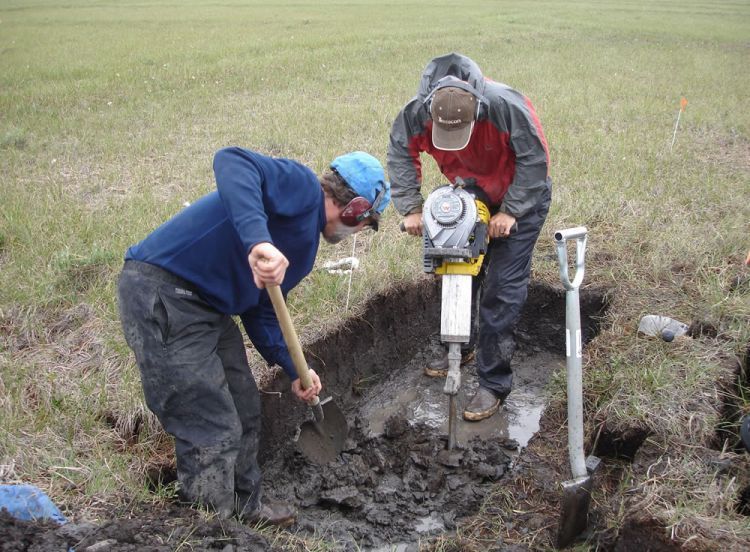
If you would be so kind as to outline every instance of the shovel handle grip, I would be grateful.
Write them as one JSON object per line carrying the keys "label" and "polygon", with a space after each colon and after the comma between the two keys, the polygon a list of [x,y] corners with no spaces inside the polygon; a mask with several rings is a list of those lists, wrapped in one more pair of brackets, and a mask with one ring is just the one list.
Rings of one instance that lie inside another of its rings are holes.
{"label": "shovel handle grip", "polygon": [[[584,277],[585,264],[584,260],[588,234],[587,227],[577,227],[555,232],[554,237],[556,242],[561,281],[566,290],[570,291],[578,289],[581,284]],[[576,240],[576,274],[572,281],[569,275],[567,245],[568,240]]]}
{"label": "shovel handle grip", "polygon": [[[312,387],[312,383],[307,364],[303,354],[300,342],[294,327],[286,304],[279,286],[274,284],[265,286],[272,303],[291,357],[296,370],[304,390]],[[317,405],[321,400],[316,396],[309,404],[313,406]]]}

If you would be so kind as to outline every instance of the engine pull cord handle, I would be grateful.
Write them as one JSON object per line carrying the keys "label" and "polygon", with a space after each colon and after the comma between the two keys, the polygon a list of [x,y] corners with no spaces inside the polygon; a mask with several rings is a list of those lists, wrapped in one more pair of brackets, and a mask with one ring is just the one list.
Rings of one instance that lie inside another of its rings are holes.
{"label": "engine pull cord handle", "polygon": [[465,179],[459,176],[456,176],[454,182],[450,184],[452,188],[459,188],[463,189],[467,186],[474,186],[477,182],[475,178],[471,177]]}

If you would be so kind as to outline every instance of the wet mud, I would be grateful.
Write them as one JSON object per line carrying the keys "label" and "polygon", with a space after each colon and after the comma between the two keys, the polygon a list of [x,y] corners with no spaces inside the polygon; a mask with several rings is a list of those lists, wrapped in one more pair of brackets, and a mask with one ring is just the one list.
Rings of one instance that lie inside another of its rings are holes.
{"label": "wet mud", "polygon": [[[310,355],[351,424],[346,448],[334,462],[321,466],[310,463],[288,437],[294,434],[294,427],[284,437],[266,433],[265,441],[275,443],[274,454],[268,456],[263,466],[265,491],[278,498],[295,502],[300,512],[298,528],[303,533],[323,535],[339,544],[343,550],[389,550],[392,546],[412,547],[428,538],[454,531],[459,520],[477,514],[484,500],[489,497],[497,481],[503,478],[537,430],[545,405],[544,388],[555,371],[565,370],[564,343],[564,294],[543,286],[533,286],[518,330],[519,346],[514,362],[514,389],[499,413],[481,422],[458,421],[456,449],[447,454],[448,398],[442,391],[444,379],[424,376],[424,365],[440,350],[439,335],[434,331],[439,328],[439,288],[424,284],[417,294],[396,295],[379,304],[379,312],[368,312],[340,332],[356,342],[338,350],[329,338],[323,347],[313,344]],[[587,340],[596,335],[596,317],[605,306],[601,294],[590,300],[582,293],[584,335]],[[457,401],[459,416],[478,386],[473,362],[462,367],[462,385]],[[377,334],[383,340],[383,332],[389,332],[393,340],[390,348],[367,342]],[[396,359],[389,355],[392,347],[401,348]],[[355,350],[359,347],[368,347],[365,353]]]}
{"label": "wet mud", "polygon": [[[426,377],[422,370],[426,360],[437,347],[428,345],[406,364],[366,392],[350,415],[352,429],[345,450],[336,461],[323,466],[314,465],[292,447],[265,464],[265,487],[279,497],[295,501],[300,511],[299,530],[325,535],[341,544],[344,550],[376,550],[395,545],[413,544],[422,539],[455,530],[457,520],[476,514],[492,490],[492,485],[504,476],[517,456],[538,428],[544,405],[542,390],[550,374],[564,365],[564,360],[553,354],[525,355],[516,372],[516,389],[498,414],[480,423],[459,420],[457,431],[458,445],[451,453],[446,452],[448,398],[442,391],[443,379]],[[463,382],[458,401],[459,413],[478,386],[472,363],[463,367]]]}
{"label": "wet mud", "polygon": [[[517,332],[519,346],[514,362],[514,388],[500,412],[479,424],[459,420],[457,448],[446,455],[448,398],[442,391],[443,379],[424,376],[423,367],[440,346],[437,332],[440,322],[440,281],[426,278],[417,284],[398,287],[372,301],[359,316],[344,321],[336,331],[307,346],[304,352],[348,420],[349,434],[342,453],[331,464],[315,465],[301,454],[294,440],[300,424],[312,417],[308,408],[289,396],[287,380],[282,374],[263,389],[263,430],[261,458],[265,495],[293,502],[299,510],[298,523],[290,530],[302,538],[311,536],[327,538],[333,550],[383,551],[388,550],[416,550],[419,543],[454,531],[463,519],[477,514],[518,462],[531,438],[538,431],[545,407],[544,388],[553,374],[565,369],[565,292],[542,284],[533,284]],[[96,526],[69,524],[60,528],[31,531],[14,524],[18,538],[1,534],[21,546],[7,550],[65,550],[65,543],[83,551],[174,550],[176,545],[192,550],[270,550],[274,547],[251,529],[235,521],[206,520],[192,510],[174,507],[120,517]],[[598,318],[606,309],[606,295],[599,290],[581,290],[582,329],[585,342],[598,333]],[[477,387],[474,364],[462,366],[462,385],[457,401],[459,415]],[[61,548],[24,546],[20,535],[34,539],[58,537]],[[168,469],[157,474],[162,483],[170,479]]]}
{"label": "wet mud", "polygon": [[441,454],[445,447],[445,441],[430,428],[422,424],[411,425],[405,418],[394,416],[386,421],[383,435],[367,437],[362,419],[355,420],[350,447],[335,461],[323,467],[311,465],[298,455],[292,456],[266,476],[274,479],[272,489],[295,501],[300,509],[299,530],[324,536],[339,543],[344,550],[368,550],[414,541],[420,537],[455,529],[457,520],[477,512],[482,500],[490,489],[489,484],[502,478],[511,462],[506,443],[474,438],[445,458]]}
{"label": "wet mud", "polygon": [[5,511],[0,511],[0,552],[107,552],[173,552],[177,550],[228,552],[262,552],[281,549],[272,546],[266,539],[251,528],[233,520],[206,519],[198,512],[187,507],[171,506],[167,508],[156,508],[145,506],[135,515],[124,515],[100,524],[85,522],[77,523],[73,521],[60,525],[52,521],[24,521],[11,518]]}

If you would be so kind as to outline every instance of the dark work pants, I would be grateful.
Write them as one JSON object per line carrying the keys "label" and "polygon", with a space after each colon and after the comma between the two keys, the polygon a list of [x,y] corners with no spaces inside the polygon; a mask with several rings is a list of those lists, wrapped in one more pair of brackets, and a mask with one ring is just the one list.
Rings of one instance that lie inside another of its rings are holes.
{"label": "dark work pants", "polygon": [[480,385],[492,390],[499,396],[506,397],[512,388],[512,375],[511,362],[516,346],[514,331],[527,296],[533,250],[549,210],[551,199],[551,183],[548,179],[547,189],[539,203],[528,213],[517,219],[517,229],[509,237],[492,239],[480,273],[473,281],[475,303],[478,307],[476,348],[477,352],[476,364]]}
{"label": "dark work pants", "polygon": [[260,400],[258,390],[248,364],[241,333],[231,316],[218,312],[201,299],[189,283],[156,266],[134,261],[126,261],[118,285],[119,310],[126,341],[133,351],[139,368],[146,402],[168,433],[174,436],[178,478],[181,496],[186,500],[212,507],[223,517],[253,512],[259,508],[261,476],[257,461],[260,426]]}

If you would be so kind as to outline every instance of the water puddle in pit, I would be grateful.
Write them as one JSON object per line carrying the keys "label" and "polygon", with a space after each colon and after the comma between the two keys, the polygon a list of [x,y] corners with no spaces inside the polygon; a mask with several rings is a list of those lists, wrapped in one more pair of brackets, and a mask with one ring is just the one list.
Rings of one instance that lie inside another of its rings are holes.
{"label": "water puddle in pit", "polygon": [[[457,439],[460,446],[474,437],[504,441],[515,441],[519,449],[524,448],[539,428],[539,422],[545,407],[544,388],[554,370],[565,370],[565,357],[545,351],[529,354],[518,354],[514,362],[514,389],[498,414],[481,422],[465,422],[460,415],[477,388],[476,365],[472,362],[462,366],[462,384],[457,400],[458,423]],[[373,436],[382,435],[388,419],[395,415],[403,417],[413,424],[423,424],[446,436],[448,429],[448,396],[443,393],[444,379],[427,377],[423,373],[423,368],[429,357],[429,349],[418,354],[399,372],[395,373],[368,393],[368,398],[363,401],[361,416],[368,421],[369,430]]]}

